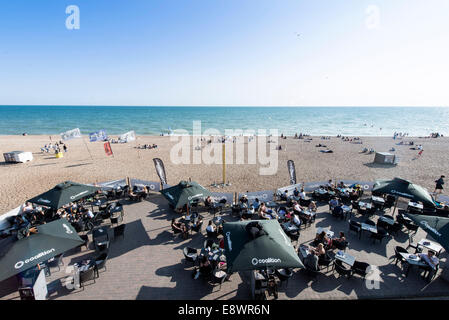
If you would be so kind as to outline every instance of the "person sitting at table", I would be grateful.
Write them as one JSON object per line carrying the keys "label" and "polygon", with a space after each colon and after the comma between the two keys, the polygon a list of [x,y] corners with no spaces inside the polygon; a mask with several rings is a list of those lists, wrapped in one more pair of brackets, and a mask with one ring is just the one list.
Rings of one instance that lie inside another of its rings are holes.
{"label": "person sitting at table", "polygon": [[306,196],[305,192],[303,188],[301,188],[301,190],[299,194],[300,195],[298,195],[301,200],[306,200]]}
{"label": "person sitting at table", "polygon": [[207,257],[208,256],[202,256],[201,261],[200,259],[199,271],[202,276],[207,276],[211,274],[213,270],[212,264],[210,262]]}
{"label": "person sitting at table", "polygon": [[293,192],[294,197],[299,197],[299,193],[300,194],[297,188],[295,187],[294,191]]}
{"label": "person sitting at table", "polygon": [[328,190],[333,191],[335,186],[334,185],[332,182],[332,179],[330,179],[327,184],[327,186],[326,184]]}
{"label": "person sitting at table", "polygon": [[335,197],[333,197],[329,202],[330,210],[333,210],[339,203],[338,199]]}
{"label": "person sitting at table", "polygon": [[344,232],[339,232],[339,237],[334,239],[331,239],[330,246],[333,249],[337,249],[343,247],[346,242],[346,240]]}
{"label": "person sitting at table", "polygon": [[305,267],[314,271],[318,271],[319,270],[318,263],[319,259],[314,250],[309,250],[309,251],[308,255],[304,258],[304,265],[307,266]]}
{"label": "person sitting at table", "polygon": [[248,200],[247,195],[243,195],[240,199],[240,201],[243,207],[243,205],[247,205],[245,206],[248,207]]}
{"label": "person sitting at table", "polygon": [[286,191],[280,195],[280,200],[283,201],[288,201],[288,190],[284,190]]}
{"label": "person sitting at table", "polygon": [[255,209],[253,210],[258,210],[259,207],[261,203],[260,202],[258,198],[255,198],[255,201],[252,203],[252,207]]}
{"label": "person sitting at table", "polygon": [[[313,251],[314,251],[318,258],[319,258],[326,255],[325,246],[323,243],[318,243],[317,247],[313,248],[312,246],[311,249]],[[326,238],[327,240],[327,237]]]}
{"label": "person sitting at table", "polygon": [[176,222],[176,219],[172,219],[171,226],[174,232],[177,233],[182,233],[184,239],[187,239],[188,235],[188,230],[185,224],[183,224],[180,222]]}
{"label": "person sitting at table", "polygon": [[290,221],[291,221],[292,224],[299,228],[300,228],[302,222],[298,215],[297,214],[293,214]]}
{"label": "person sitting at table", "polygon": [[337,186],[342,189],[346,188],[346,187],[343,181],[340,181],[339,185]]}
{"label": "person sitting at table", "polygon": [[275,214],[273,210],[267,208],[264,202],[263,201],[259,207],[258,213],[261,218],[269,220],[278,218],[276,214]]}
{"label": "person sitting at table", "polygon": [[22,212],[25,213],[33,211],[34,209],[32,204],[28,202],[26,202],[24,208],[23,206]]}
{"label": "person sitting at table", "polygon": [[343,213],[343,209],[341,205],[342,204],[339,204],[333,208],[332,211],[332,215],[336,216],[334,217],[339,217],[343,219],[344,217]]}
{"label": "person sitting at table", "polygon": [[311,201],[308,207],[308,210],[312,212],[316,212],[315,213],[317,212],[317,208],[316,203],[315,201]]}
{"label": "person sitting at table", "polygon": [[38,233],[38,231],[36,227],[31,227],[31,225],[29,224],[24,227],[18,230],[17,237],[18,240],[20,240],[24,238],[28,237],[32,234],[34,234]]}
{"label": "person sitting at table", "polygon": [[301,207],[297,201],[294,201],[293,204],[293,209],[294,213],[299,215],[300,214],[303,212],[304,208],[302,206]]}
{"label": "person sitting at table", "polygon": [[435,252],[434,252],[431,250],[429,250],[427,254],[421,253],[418,254],[421,260],[425,261],[427,263],[427,267],[424,267],[424,270],[429,272],[428,277],[427,279],[430,280],[431,279],[433,274],[436,270],[437,267],[439,263],[439,259],[435,256]]}
{"label": "person sitting at table", "polygon": [[205,199],[204,203],[206,207],[211,207],[213,204],[213,198],[212,200],[211,196],[209,196]]}
{"label": "person sitting at table", "polygon": [[329,245],[331,241],[327,236],[326,231],[323,230],[321,233],[317,234],[316,235],[314,242],[314,243],[321,244],[328,246]]}
{"label": "person sitting at table", "polygon": [[207,227],[206,226],[206,231],[210,233],[212,233],[217,232],[217,231],[214,225],[213,224],[212,220],[210,220]]}

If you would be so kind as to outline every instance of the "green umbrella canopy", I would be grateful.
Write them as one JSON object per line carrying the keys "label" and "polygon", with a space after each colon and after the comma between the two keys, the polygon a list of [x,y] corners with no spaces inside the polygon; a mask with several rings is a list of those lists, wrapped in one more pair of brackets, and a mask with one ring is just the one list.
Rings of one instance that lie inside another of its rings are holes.
{"label": "green umbrella canopy", "polygon": [[225,223],[223,227],[224,233],[225,252],[228,269],[231,272],[260,269],[269,267],[280,268],[302,268],[304,267],[291,243],[291,241],[282,229],[279,223],[275,220],[270,220],[264,221],[260,220],[259,222],[267,234],[260,236],[253,240],[245,228],[249,222],[231,222]]}
{"label": "green umbrella canopy", "polygon": [[389,194],[410,199],[416,202],[421,202],[428,207],[435,207],[434,201],[428,191],[424,188],[418,185],[414,184],[409,181],[403,179],[397,178],[392,179],[394,180],[377,180],[374,184],[372,192],[377,193]]}
{"label": "green umbrella canopy", "polygon": [[78,246],[84,243],[84,242],[66,219],[59,219],[52,222],[38,226],[37,227],[38,232],[20,240],[14,240],[17,238],[10,237],[3,240],[0,247],[0,282],[21,272],[29,269],[53,257]]}
{"label": "green umbrella canopy", "polygon": [[411,219],[424,230],[434,239],[444,247],[447,252],[449,252],[449,218],[443,217],[424,215],[420,215],[405,213],[405,215]]}
{"label": "green umbrella canopy", "polygon": [[52,189],[27,201],[29,202],[53,208],[54,209],[58,209],[67,204],[81,199],[85,197],[96,193],[99,188],[94,186],[76,183],[71,181],[67,181],[57,185]]}
{"label": "green umbrella canopy", "polygon": [[210,191],[209,191],[199,184],[195,182],[190,182],[182,181],[177,185],[160,191],[162,194],[176,209],[181,208],[188,203],[194,200],[199,199],[203,199],[211,195]]}

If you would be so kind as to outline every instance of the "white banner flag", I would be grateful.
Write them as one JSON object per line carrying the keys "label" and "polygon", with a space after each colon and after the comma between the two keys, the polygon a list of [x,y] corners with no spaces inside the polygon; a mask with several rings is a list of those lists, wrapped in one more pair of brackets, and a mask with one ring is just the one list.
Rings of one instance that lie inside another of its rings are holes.
{"label": "white banner flag", "polygon": [[135,141],[136,140],[135,133],[134,131],[129,131],[131,132],[128,132],[120,136],[119,139],[120,141],[125,142]]}
{"label": "white banner flag", "polygon": [[77,128],[75,129],[66,131],[66,132],[60,134],[63,141],[64,140],[70,140],[76,138],[82,138],[81,133],[79,128]]}

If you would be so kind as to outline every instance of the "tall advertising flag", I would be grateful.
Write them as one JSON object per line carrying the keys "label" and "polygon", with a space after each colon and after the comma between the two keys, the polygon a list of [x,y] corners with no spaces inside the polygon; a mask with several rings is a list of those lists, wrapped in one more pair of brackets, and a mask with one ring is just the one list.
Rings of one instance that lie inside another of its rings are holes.
{"label": "tall advertising flag", "polygon": [[112,149],[110,143],[111,142],[105,142],[104,145],[105,152],[107,156],[109,156],[113,155]]}
{"label": "tall advertising flag", "polygon": [[107,134],[106,134],[105,130],[99,130],[99,131],[91,133],[89,135],[90,142],[102,141],[106,141],[108,138]]}
{"label": "tall advertising flag", "polygon": [[297,183],[296,180],[296,174],[294,162],[293,160],[288,160],[287,164],[289,172],[290,178],[290,184],[293,185]]}
{"label": "tall advertising flag", "polygon": [[62,139],[63,140],[65,141],[70,140],[76,138],[82,138],[81,133],[79,128],[77,128],[75,129],[66,131],[66,132],[60,134]]}
{"label": "tall advertising flag", "polygon": [[153,160],[156,170],[157,173],[160,179],[162,185],[163,185],[167,184],[166,175],[164,165],[161,159],[157,158],[154,158]]}

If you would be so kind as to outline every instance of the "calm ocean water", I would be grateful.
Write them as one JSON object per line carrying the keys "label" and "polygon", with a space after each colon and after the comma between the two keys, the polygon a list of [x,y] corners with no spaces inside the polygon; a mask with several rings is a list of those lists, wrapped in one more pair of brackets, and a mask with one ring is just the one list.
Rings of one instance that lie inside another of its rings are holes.
{"label": "calm ocean water", "polygon": [[408,132],[410,136],[430,135],[431,131],[449,135],[449,108],[373,108],[341,107],[337,108],[323,107],[234,107],[230,108],[218,107],[139,107],[63,106],[0,106],[0,135],[33,134],[57,134],[78,127],[84,135],[104,128],[109,135],[116,135],[132,130],[141,135],[157,135],[168,130],[183,129],[192,134],[193,128],[192,120],[201,120],[203,130],[213,128],[218,129],[222,135],[225,129],[278,129],[280,134],[293,135],[300,132],[315,135],[326,135],[391,136],[395,132]]}

